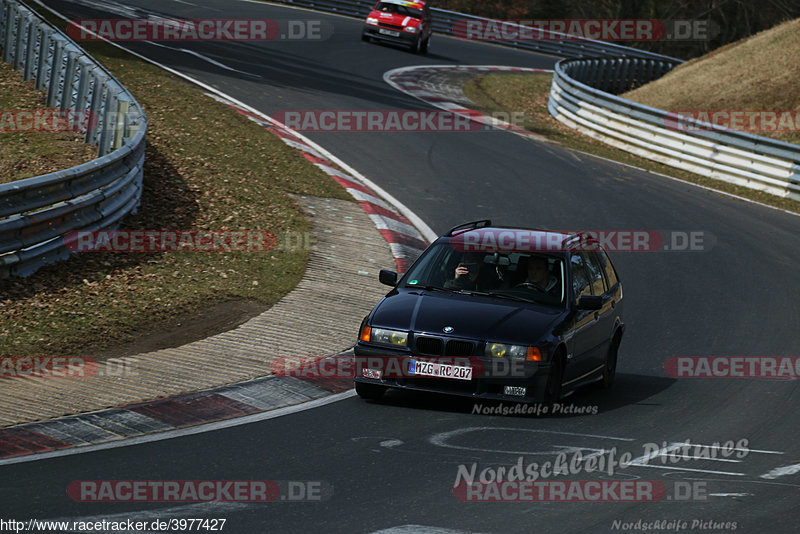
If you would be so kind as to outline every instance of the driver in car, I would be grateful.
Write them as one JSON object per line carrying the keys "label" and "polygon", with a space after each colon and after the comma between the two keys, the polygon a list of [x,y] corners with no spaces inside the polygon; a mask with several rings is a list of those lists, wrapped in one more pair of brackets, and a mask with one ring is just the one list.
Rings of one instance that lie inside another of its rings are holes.
{"label": "driver in car", "polygon": [[524,287],[536,290],[553,295],[557,294],[558,278],[550,273],[548,260],[544,257],[540,256],[532,256],[530,257],[521,257],[518,266],[518,271],[527,272],[527,278],[515,287]]}

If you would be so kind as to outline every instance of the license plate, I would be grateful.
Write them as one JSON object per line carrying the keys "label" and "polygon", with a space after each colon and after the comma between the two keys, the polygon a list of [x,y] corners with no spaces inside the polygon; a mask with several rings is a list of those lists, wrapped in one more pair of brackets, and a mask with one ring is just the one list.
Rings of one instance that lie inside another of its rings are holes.
{"label": "license plate", "polygon": [[431,362],[416,361],[412,360],[409,364],[409,375],[426,376],[438,378],[447,378],[463,380],[472,380],[472,368],[468,366],[461,366]]}
{"label": "license plate", "polygon": [[384,29],[378,29],[379,33],[385,35],[396,37],[398,37],[400,33],[397,31],[390,30]]}
{"label": "license plate", "polygon": [[517,386],[504,386],[504,394],[509,395],[521,396],[525,396],[526,392],[526,388]]}
{"label": "license plate", "polygon": [[362,371],[362,376],[366,378],[375,379],[381,379],[381,370],[365,368],[363,368]]}

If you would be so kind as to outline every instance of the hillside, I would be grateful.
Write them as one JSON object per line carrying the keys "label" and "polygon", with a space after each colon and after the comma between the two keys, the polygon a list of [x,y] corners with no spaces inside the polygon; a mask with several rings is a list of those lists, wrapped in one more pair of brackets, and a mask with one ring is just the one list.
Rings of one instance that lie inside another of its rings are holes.
{"label": "hillside", "polygon": [[[741,129],[795,143],[800,143],[800,40],[800,19],[794,19],[683,64],[663,78],[620,96],[654,107],[671,111],[738,111],[745,120]],[[753,111],[776,111],[775,116],[768,113],[752,114]],[[732,117],[729,112],[720,117]]]}

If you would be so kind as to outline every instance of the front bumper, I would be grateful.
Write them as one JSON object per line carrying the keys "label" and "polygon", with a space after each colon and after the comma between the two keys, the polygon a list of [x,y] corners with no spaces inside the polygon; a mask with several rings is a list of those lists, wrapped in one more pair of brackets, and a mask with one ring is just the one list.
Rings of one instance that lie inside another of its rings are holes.
{"label": "front bumper", "polygon": [[[376,347],[360,342],[355,347],[355,382],[379,385],[392,388],[441,393],[482,400],[498,400],[527,403],[543,402],[551,367],[548,362],[518,362],[514,363],[481,357],[456,358],[423,356],[414,355],[407,351]],[[409,368],[412,360],[417,362],[426,361],[472,367],[472,378],[468,380],[463,379],[420,376],[409,373]],[[505,393],[505,386],[526,388],[524,395],[509,394]]]}
{"label": "front bumper", "polygon": [[[419,32],[411,33],[401,30],[395,30],[387,28],[381,28],[380,26],[368,25],[365,24],[362,32],[364,36],[383,41],[410,47],[414,45],[419,35]],[[382,29],[385,32],[394,32],[399,35],[395,35],[381,32]]]}

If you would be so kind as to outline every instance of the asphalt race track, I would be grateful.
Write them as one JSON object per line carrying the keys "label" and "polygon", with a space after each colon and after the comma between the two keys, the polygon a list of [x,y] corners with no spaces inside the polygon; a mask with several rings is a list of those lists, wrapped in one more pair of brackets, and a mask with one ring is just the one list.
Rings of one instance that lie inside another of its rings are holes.
{"label": "asphalt race track", "polygon": [[[571,229],[612,229],[704,232],[707,249],[693,252],[611,253],[624,284],[627,331],[621,350],[616,385],[610,394],[587,388],[567,400],[597,408],[597,414],[514,417],[473,414],[473,403],[434,396],[391,395],[378,404],[351,397],[321,407],[255,423],[168,440],[0,467],[2,517],[92,519],[227,518],[224,532],[561,532],[633,531],[637,521],[686,521],[686,530],[721,533],[732,528],[701,528],[707,521],[734,522],[737,532],[794,532],[800,513],[800,469],[774,470],[800,463],[800,445],[793,435],[800,424],[797,381],[767,379],[673,379],[664,372],[664,362],[672,356],[800,356],[800,217],[499,131],[455,133],[309,133],[305,134],[395,196],[438,233],[464,221],[487,218],[501,224]],[[131,49],[201,80],[262,111],[430,109],[423,103],[393,89],[382,80],[384,72],[401,66],[433,64],[495,65],[552,68],[556,58],[434,35],[428,56],[415,56],[402,49],[360,42],[361,21],[274,5],[230,0],[130,0],[124,4],[138,17],[154,14],[192,19],[223,18],[314,19],[333,29],[325,41],[126,43]],[[609,475],[595,472],[569,477],[578,480],[640,480],[663,484],[668,496],[657,502],[461,502],[452,491],[460,465],[479,469],[551,460],[560,452],[630,452],[634,458],[687,441],[693,444],[747,443],[740,455],[671,463],[660,455]],[[193,503],[74,502],[65,491],[73,480],[134,480],[244,480],[315,481],[328,492],[319,502]],[[47,4],[71,18],[120,17],[101,2],[46,0]],[[680,492],[694,483],[698,491],[688,497]]]}

